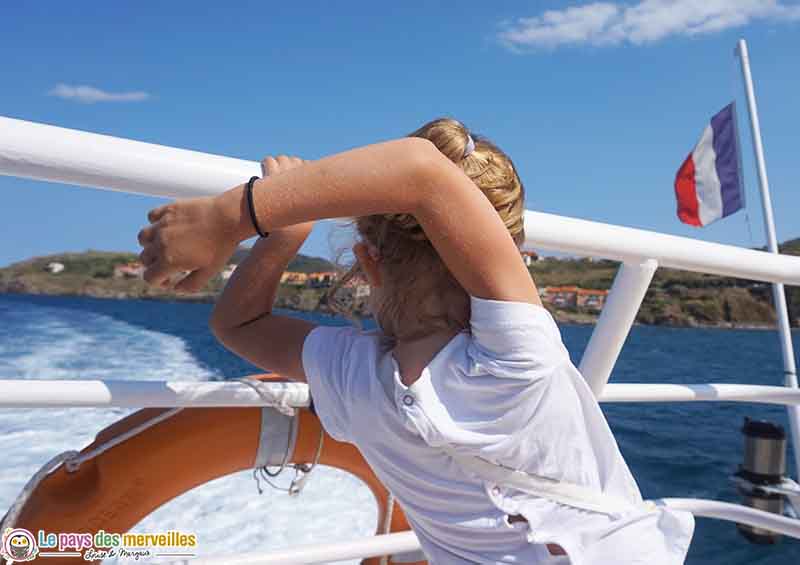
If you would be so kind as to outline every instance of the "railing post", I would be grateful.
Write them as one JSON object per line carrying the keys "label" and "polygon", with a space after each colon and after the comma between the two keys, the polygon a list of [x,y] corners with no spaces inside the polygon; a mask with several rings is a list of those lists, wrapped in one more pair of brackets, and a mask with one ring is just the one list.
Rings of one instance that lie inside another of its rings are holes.
{"label": "railing post", "polygon": [[620,266],[599,319],[584,353],[579,368],[596,397],[600,396],[608,380],[658,265],[655,259],[648,259],[639,263],[625,262]]}
{"label": "railing post", "polygon": [[[745,39],[740,39],[737,46],[737,52],[740,58],[750,118],[753,146],[757,168],[768,248],[771,253],[779,254],[774,218],[757,109],[747,46]],[[791,332],[791,328],[784,290],[784,285],[780,282],[774,282],[772,289],[783,359],[785,385],[792,388],[798,388],[797,370]],[[797,472],[800,477],[800,410],[796,407],[788,407],[788,416]]]}

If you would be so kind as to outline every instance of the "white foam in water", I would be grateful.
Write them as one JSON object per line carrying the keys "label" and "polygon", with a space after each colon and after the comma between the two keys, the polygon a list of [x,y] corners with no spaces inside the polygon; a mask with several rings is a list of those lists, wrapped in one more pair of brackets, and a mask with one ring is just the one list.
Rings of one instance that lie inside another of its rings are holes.
{"label": "white foam in water", "polygon": [[[315,470],[303,493],[296,498],[262,483],[263,494],[259,495],[251,472],[245,472],[222,478],[197,488],[168,503],[146,518],[131,531],[137,532],[186,531],[198,534],[198,555],[206,556],[256,552],[305,544],[339,541],[371,535],[375,530],[377,511],[370,491],[355,478],[337,470],[321,467]],[[10,321],[14,330],[0,340],[0,377],[16,379],[103,379],[206,380],[219,376],[199,365],[180,338],[143,329],[101,314],[22,303],[13,305],[25,311],[22,316],[12,314]],[[63,451],[81,448],[90,442],[98,431],[127,414],[127,409],[61,409],[0,410],[0,450],[4,461],[0,483],[0,516],[11,505],[26,482],[48,459]],[[286,487],[287,477],[280,481]]]}

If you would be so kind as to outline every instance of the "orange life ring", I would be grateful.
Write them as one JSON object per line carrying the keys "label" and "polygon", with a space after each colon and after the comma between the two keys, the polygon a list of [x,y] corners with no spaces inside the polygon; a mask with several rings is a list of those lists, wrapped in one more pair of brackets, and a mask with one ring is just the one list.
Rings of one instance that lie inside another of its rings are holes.
{"label": "orange life ring", "polygon": [[[254,468],[262,436],[262,408],[191,408],[185,409],[81,464],[77,470],[68,473],[63,464],[39,484],[27,500],[16,520],[16,525],[32,532],[43,530],[50,532],[126,532],[143,518],[165,503],[190,489],[231,473]],[[325,433],[318,463],[347,471],[361,479],[373,493],[379,508],[378,524],[384,524],[387,511],[388,492],[354,446],[338,442]],[[323,431],[317,417],[308,410],[299,410],[293,453],[288,454],[288,463],[308,464],[314,461]],[[87,452],[162,413],[164,409],[144,409],[128,416],[99,432],[94,442],[81,452]],[[390,519],[390,532],[409,530],[409,525],[401,509],[395,506]],[[75,557],[48,557],[49,565],[74,565]],[[362,563],[369,565],[378,565],[380,558],[371,558]],[[263,375],[260,380],[281,380],[273,375]]]}

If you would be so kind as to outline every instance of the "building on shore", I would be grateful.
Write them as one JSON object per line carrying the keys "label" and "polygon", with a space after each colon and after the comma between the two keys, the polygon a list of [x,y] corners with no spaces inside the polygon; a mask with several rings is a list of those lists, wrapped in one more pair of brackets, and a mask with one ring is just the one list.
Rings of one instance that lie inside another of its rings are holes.
{"label": "building on shore", "polygon": [[539,261],[541,259],[539,255],[534,251],[522,251],[521,254],[524,262],[526,266],[531,266],[535,262]]}
{"label": "building on shore", "polygon": [[287,271],[282,274],[280,281],[282,284],[286,284],[300,286],[305,285],[309,276],[305,273]]}
{"label": "building on shore", "polygon": [[578,289],[577,294],[577,307],[598,311],[602,310],[608,294],[608,290]]}
{"label": "building on shore", "polygon": [[118,265],[114,267],[114,278],[142,278],[145,270],[144,266],[139,262],[131,262],[124,264]]}
{"label": "building on shore", "polygon": [[577,307],[577,297],[579,288],[576,286],[561,286],[559,287],[546,287],[542,295],[543,301],[547,302],[557,307]]}
{"label": "building on shore", "polygon": [[307,274],[306,282],[307,286],[314,288],[328,288],[333,284],[337,276],[337,273],[333,271],[327,271],[325,272],[315,272]]}
{"label": "building on shore", "polygon": [[581,308],[589,310],[598,311],[602,310],[608,294],[608,290],[584,289],[577,286],[560,286],[558,287],[546,287],[539,292],[543,302],[551,303],[554,307],[565,308]]}
{"label": "building on shore", "polygon": [[64,264],[59,262],[49,262],[45,268],[45,269],[52,274],[57,274],[62,272],[65,268]]}

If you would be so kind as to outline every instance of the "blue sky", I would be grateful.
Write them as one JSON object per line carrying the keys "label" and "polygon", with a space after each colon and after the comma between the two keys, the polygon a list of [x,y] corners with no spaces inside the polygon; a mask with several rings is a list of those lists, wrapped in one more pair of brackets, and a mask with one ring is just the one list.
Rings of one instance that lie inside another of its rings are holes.
{"label": "blue sky", "polygon": [[[787,0],[750,0],[492,3],[463,0],[455,2],[315,2],[306,4],[282,2],[155,2],[7,3],[0,21],[0,51],[4,52],[0,115],[255,160],[267,154],[289,153],[312,159],[360,145],[403,135],[436,116],[450,115],[492,138],[514,158],[527,189],[528,208],[739,245],[763,245],[764,237],[746,114],[741,114],[752,241],[742,212],[702,230],[682,225],[676,218],[672,184],[676,170],[699,137],[709,118],[735,97],[744,111],[740,73],[732,51],[739,36],[748,38],[780,240],[800,236],[797,146],[800,139],[800,72],[800,4]],[[0,176],[0,265],[47,253],[93,249],[138,251],[136,236],[149,210],[163,200]],[[302,250],[309,254],[330,256],[329,225],[321,225]]]}

